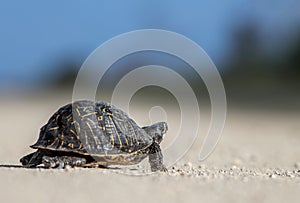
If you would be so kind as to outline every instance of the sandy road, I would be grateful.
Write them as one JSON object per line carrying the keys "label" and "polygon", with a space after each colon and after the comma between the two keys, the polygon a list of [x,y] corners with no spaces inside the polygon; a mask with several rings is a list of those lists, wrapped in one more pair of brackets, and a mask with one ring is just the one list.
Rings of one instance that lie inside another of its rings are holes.
{"label": "sandy road", "polygon": [[[68,102],[65,98],[49,100],[42,98],[38,100],[22,99],[2,100],[0,106],[1,110],[0,121],[1,125],[0,148],[0,189],[1,199],[10,202],[60,202],[64,200],[70,202],[166,202],[296,202],[300,200],[300,118],[297,113],[267,112],[229,108],[223,136],[214,153],[206,160],[200,163],[197,159],[202,140],[198,139],[189,150],[189,152],[172,167],[170,167],[168,173],[159,173],[143,176],[135,176],[136,170],[120,169],[75,169],[61,170],[27,169],[3,166],[3,164],[17,165],[21,156],[32,151],[28,146],[36,141],[39,128],[59,106]],[[124,174],[129,171],[132,175]]]}

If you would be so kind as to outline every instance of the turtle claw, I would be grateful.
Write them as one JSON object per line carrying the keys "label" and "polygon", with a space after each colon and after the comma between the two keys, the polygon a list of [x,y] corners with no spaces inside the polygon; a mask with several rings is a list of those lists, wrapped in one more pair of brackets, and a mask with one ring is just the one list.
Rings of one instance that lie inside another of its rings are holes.
{"label": "turtle claw", "polygon": [[67,166],[74,167],[78,166],[82,166],[86,164],[86,159],[77,157],[61,156],[51,157],[47,156],[43,156],[42,161],[42,162],[46,168],[54,168],[63,169],[67,167]]}
{"label": "turtle claw", "polygon": [[162,172],[168,172],[168,169],[163,165],[160,170]]}
{"label": "turtle claw", "polygon": [[46,168],[62,168],[64,167],[64,163],[59,161],[60,160],[56,157],[43,156],[42,161],[42,162]]}
{"label": "turtle claw", "polygon": [[160,167],[151,167],[151,171],[154,172],[159,172],[157,171],[162,172],[168,172],[168,169],[163,165]]}

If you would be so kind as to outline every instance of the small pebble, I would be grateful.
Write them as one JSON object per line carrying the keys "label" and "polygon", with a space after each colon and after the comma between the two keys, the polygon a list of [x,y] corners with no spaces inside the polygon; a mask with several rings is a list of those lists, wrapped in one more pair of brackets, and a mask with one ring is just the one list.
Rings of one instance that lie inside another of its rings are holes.
{"label": "small pebble", "polygon": [[241,163],[243,163],[241,159],[237,158],[235,160],[234,158],[233,164],[238,165],[239,166],[243,164]]}
{"label": "small pebble", "polygon": [[238,167],[234,165],[230,168],[233,170],[236,170],[237,168]]}
{"label": "small pebble", "polygon": [[187,167],[192,168],[192,163],[188,162],[189,163],[185,163],[184,166]]}

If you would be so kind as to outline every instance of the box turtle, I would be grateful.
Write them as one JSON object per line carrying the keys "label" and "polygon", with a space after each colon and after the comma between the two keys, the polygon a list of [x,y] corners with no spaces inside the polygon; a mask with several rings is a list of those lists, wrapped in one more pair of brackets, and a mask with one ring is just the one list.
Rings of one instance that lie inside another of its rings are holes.
{"label": "box turtle", "polygon": [[140,162],[148,156],[150,165],[152,171],[160,170],[165,172],[166,168],[163,164],[163,157],[160,146],[164,135],[167,131],[168,127],[166,122],[160,122],[150,126],[140,127],[126,113],[112,105],[104,102],[82,100],[65,105],[52,115],[47,124],[42,127],[37,142],[30,147],[38,150],[35,152],[27,155],[20,159],[20,161],[24,167],[34,167],[41,164],[48,168],[61,168],[78,166],[87,167],[92,166],[127,165],[136,164]]}

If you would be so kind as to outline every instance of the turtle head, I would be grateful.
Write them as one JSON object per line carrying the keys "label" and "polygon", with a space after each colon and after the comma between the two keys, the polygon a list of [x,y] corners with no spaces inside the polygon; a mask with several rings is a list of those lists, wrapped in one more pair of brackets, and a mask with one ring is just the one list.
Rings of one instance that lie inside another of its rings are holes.
{"label": "turtle head", "polygon": [[168,126],[166,122],[159,122],[149,126],[147,126],[143,127],[147,134],[151,136],[156,143],[160,144],[162,141],[164,135],[168,130]]}

